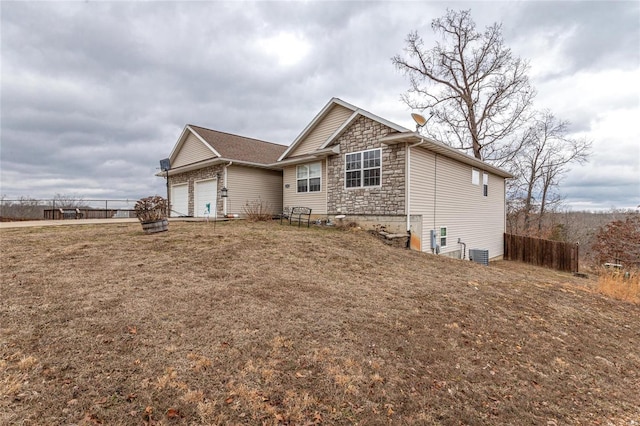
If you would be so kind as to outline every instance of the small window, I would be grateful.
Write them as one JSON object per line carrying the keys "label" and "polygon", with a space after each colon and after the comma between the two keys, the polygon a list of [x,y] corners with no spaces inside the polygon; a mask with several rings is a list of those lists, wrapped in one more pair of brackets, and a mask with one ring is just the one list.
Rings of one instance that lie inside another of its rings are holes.
{"label": "small window", "polygon": [[364,151],[353,153],[345,154],[345,188],[351,188],[381,186],[381,149],[375,149],[373,150]]}
{"label": "small window", "polygon": [[479,185],[479,182],[480,174],[478,170],[472,169],[472,184],[475,185]]}
{"label": "small window", "polygon": [[442,248],[447,246],[447,227],[440,227],[440,247]]}
{"label": "small window", "polygon": [[321,162],[297,166],[297,193],[316,192],[321,192]]}
{"label": "small window", "polygon": [[483,173],[483,196],[487,197],[488,195],[488,175],[487,173]]}

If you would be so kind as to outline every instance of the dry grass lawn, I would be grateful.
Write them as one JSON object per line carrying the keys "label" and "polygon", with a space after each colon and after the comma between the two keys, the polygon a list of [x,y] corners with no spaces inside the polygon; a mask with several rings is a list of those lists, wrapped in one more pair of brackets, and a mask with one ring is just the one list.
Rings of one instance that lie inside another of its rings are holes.
{"label": "dry grass lawn", "polygon": [[0,350],[0,423],[32,425],[81,424],[85,425],[260,424],[400,424],[637,425],[640,420],[640,306],[596,294],[594,281],[516,263],[498,262],[490,267],[388,247],[365,232],[297,228],[271,223],[250,224],[242,222],[218,224],[172,222],[168,233],[145,235],[137,223],[0,230],[1,247]]}

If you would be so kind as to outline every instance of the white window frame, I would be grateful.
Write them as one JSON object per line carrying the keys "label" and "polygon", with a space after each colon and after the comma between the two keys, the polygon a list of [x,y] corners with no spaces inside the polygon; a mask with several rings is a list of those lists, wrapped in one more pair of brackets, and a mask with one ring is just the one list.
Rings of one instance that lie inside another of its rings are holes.
{"label": "white window frame", "polygon": [[[344,159],[344,185],[345,189],[375,188],[380,188],[382,185],[382,152],[381,148],[371,149],[346,153]],[[365,171],[374,170],[379,169],[378,179],[379,183],[375,185],[364,185],[365,176],[364,178]],[[378,152],[379,165],[372,167],[365,167],[364,158],[365,153],[369,153],[372,152]],[[358,186],[348,186],[347,182],[350,180],[347,178],[348,174],[354,172],[359,172],[360,174],[358,178],[359,184]],[[355,155],[359,155],[359,168],[347,169],[348,160],[349,156],[353,156]]]}
{"label": "white window frame", "polygon": [[[313,163],[309,163],[296,166],[296,193],[316,193],[322,191],[322,162],[315,162]],[[311,190],[311,179],[319,179],[319,188],[316,190]],[[317,176],[311,176],[311,166],[316,165],[320,168]],[[299,181],[306,181],[306,191],[300,191]],[[302,168],[306,168],[306,176],[300,177],[300,172],[299,172]]]}
{"label": "white window frame", "polygon": [[[448,226],[440,226],[438,232],[439,244],[441,248],[443,248],[447,247],[448,232],[447,227]],[[442,236],[442,232],[444,229],[444,237]],[[443,241],[444,239],[444,243],[443,245]]]}
{"label": "white window frame", "polygon": [[488,189],[489,177],[488,173],[484,172],[483,173],[483,196],[486,197],[488,196]]}
{"label": "white window frame", "polygon": [[472,184],[478,186],[480,183],[480,171],[473,168],[472,169]]}

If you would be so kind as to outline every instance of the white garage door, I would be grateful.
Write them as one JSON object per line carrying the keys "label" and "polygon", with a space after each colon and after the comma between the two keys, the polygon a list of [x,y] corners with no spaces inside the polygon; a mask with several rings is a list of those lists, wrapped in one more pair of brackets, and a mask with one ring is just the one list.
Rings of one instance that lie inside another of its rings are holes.
{"label": "white garage door", "polygon": [[171,190],[171,212],[170,216],[175,217],[184,216],[188,215],[188,184],[180,184],[178,185],[172,185]]}
{"label": "white garage door", "polygon": [[[207,211],[209,211],[209,217],[215,217],[215,205],[217,189],[217,179],[211,179],[202,181],[195,182],[195,207],[194,216],[199,217],[203,217],[207,215]],[[209,209],[207,209],[207,204],[209,204]]]}

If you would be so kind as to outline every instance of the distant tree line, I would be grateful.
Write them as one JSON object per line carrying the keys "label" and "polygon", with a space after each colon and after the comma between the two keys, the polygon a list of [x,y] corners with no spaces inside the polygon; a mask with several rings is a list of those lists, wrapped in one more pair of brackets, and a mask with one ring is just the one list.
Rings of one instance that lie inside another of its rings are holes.
{"label": "distant tree line", "polygon": [[628,215],[622,219],[613,220],[600,228],[596,236],[593,246],[593,250],[596,256],[596,261],[600,264],[607,262],[620,265],[626,269],[631,267],[636,268],[640,268],[640,214],[636,213]]}
{"label": "distant tree line", "polygon": [[84,199],[71,195],[57,194],[51,199],[45,200],[24,196],[19,197],[16,199],[10,199],[5,195],[0,196],[0,219],[5,221],[10,220],[39,220],[44,218],[44,209],[59,208],[67,209],[74,208],[80,208],[85,207]]}

